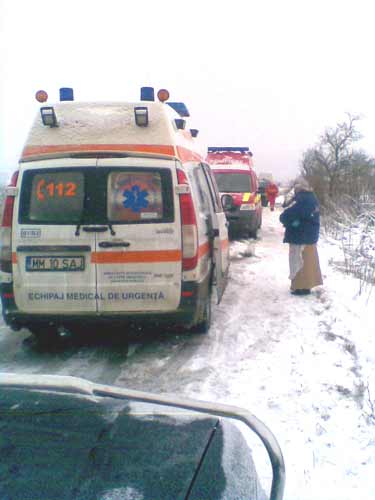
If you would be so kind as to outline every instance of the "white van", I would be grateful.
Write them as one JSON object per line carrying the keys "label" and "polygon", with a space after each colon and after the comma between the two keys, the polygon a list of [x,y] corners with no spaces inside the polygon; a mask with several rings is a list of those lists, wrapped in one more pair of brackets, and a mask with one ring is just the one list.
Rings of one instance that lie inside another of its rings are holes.
{"label": "white van", "polygon": [[[167,91],[158,91],[160,102],[153,101],[153,89],[143,87],[141,103],[78,103],[73,101],[71,89],[60,89],[61,102],[47,106],[43,104],[32,127],[21,157],[19,167],[7,189],[1,232],[1,297],[5,322],[15,329],[26,327],[40,337],[101,322],[116,326],[147,321],[180,324],[205,332],[209,329],[211,317],[211,291],[216,287],[219,302],[225,288],[229,266],[227,223],[215,181],[196,144],[197,130],[186,130],[186,111],[177,103],[164,102],[168,96]],[[43,101],[47,96],[40,91],[36,96]]]}

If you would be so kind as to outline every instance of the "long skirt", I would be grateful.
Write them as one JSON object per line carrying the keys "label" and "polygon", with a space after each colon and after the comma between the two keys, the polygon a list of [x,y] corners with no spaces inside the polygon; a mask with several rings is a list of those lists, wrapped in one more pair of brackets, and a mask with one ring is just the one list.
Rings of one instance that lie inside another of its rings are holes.
{"label": "long skirt", "polygon": [[297,245],[289,244],[289,258],[291,286],[291,290],[304,289],[310,290],[312,288],[323,284],[319,261],[319,258],[316,244],[308,245]]}

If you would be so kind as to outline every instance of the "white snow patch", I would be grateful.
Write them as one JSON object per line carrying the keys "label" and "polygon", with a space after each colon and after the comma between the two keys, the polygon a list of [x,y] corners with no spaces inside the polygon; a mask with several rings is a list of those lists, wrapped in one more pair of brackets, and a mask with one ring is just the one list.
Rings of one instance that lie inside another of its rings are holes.
{"label": "white snow patch", "polygon": [[[1,328],[1,369],[21,373],[51,372],[66,375],[72,374],[93,380],[155,393],[172,394],[244,407],[264,421],[279,441],[286,463],[286,500],[334,500],[373,500],[375,489],[375,339],[373,324],[375,293],[359,295],[359,280],[341,273],[331,264],[342,259],[342,248],[333,240],[321,239],[318,246],[324,283],[309,296],[299,297],[290,295],[288,275],[288,246],[282,243],[283,229],[278,220],[279,208],[272,212],[266,208],[263,212],[263,224],[260,240],[232,241],[230,279],[221,304],[214,308],[214,321],[208,335],[178,335],[137,344],[131,356],[118,362],[98,350],[83,348],[69,358],[36,354],[32,356],[18,345],[23,335]],[[265,490],[269,491],[270,469],[265,456],[258,453],[259,445],[254,445],[256,462]]]}
{"label": "white snow patch", "polygon": [[[278,221],[279,212],[265,209],[262,236],[248,258],[246,249],[252,247],[255,243],[239,241],[231,244],[231,271],[229,284],[221,305],[215,310],[216,316],[209,335],[213,346],[209,350],[205,343],[196,354],[198,361],[205,356],[208,376],[202,383],[192,382],[186,386],[185,393],[191,397],[222,402],[244,407],[254,413],[268,425],[279,441],[285,457],[287,473],[286,500],[323,498],[327,500],[372,499],[375,491],[375,423],[365,418],[371,410],[365,388],[368,384],[372,390],[372,401],[375,401],[375,341],[370,313],[373,309],[372,298],[358,296],[358,285],[355,279],[337,272],[330,264],[331,256],[340,257],[340,246],[320,241],[319,252],[324,280],[324,285],[315,289],[310,297],[293,297],[289,291],[288,268],[288,246],[282,244],[283,230]],[[269,469],[260,469],[265,489],[268,491],[270,477]]]}

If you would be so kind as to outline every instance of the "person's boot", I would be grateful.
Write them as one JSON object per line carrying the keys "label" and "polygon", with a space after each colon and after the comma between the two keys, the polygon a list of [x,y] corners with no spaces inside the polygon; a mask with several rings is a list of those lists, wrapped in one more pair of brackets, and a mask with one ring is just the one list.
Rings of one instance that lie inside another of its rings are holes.
{"label": "person's boot", "polygon": [[299,296],[307,295],[311,293],[311,290],[307,289],[296,289],[291,291],[291,294]]}

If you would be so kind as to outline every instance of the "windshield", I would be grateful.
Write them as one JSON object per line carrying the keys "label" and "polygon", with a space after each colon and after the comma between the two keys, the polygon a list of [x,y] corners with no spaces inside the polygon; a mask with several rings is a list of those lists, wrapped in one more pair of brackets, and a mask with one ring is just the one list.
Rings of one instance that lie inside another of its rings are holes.
{"label": "windshield", "polygon": [[247,174],[243,173],[220,173],[216,172],[214,175],[220,192],[229,192],[233,193],[240,192],[253,192],[253,187],[251,181],[251,176]]}

